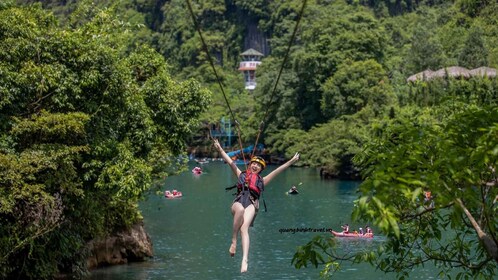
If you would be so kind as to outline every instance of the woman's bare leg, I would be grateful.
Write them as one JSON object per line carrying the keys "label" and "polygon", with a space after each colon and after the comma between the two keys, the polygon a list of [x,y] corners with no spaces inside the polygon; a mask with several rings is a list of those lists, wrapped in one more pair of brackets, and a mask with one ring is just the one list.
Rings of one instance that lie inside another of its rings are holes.
{"label": "woman's bare leg", "polygon": [[255,215],[255,209],[254,205],[251,204],[245,209],[243,217],[243,223],[240,229],[241,235],[242,248],[243,254],[241,266],[241,273],[246,272],[248,267],[248,255],[250,242],[249,237],[249,228],[252,222]]}
{"label": "woman's bare leg", "polygon": [[245,210],[241,203],[237,202],[236,202],[232,204],[232,208],[231,209],[233,217],[233,223],[232,240],[231,245],[229,249],[229,252],[232,257],[234,256],[236,251],[237,237],[244,220],[244,210]]}

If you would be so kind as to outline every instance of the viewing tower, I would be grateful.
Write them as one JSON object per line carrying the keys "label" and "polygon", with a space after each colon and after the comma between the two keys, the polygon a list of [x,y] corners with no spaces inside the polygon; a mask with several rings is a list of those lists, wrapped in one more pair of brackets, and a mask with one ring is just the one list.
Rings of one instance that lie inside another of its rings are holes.
{"label": "viewing tower", "polygon": [[245,84],[245,89],[249,90],[251,91],[255,89],[257,83],[256,82],[255,73],[257,66],[261,64],[261,58],[263,54],[251,48],[241,54],[242,58],[239,67],[239,71],[243,72],[244,76]]}

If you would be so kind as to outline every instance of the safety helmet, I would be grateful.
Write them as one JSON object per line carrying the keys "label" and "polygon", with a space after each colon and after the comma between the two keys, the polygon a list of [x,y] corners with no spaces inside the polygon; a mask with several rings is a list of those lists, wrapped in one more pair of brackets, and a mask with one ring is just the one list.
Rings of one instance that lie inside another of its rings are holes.
{"label": "safety helmet", "polygon": [[266,164],[265,160],[261,157],[257,156],[255,156],[251,158],[250,163],[255,162],[260,164],[262,168],[262,170],[266,168]]}

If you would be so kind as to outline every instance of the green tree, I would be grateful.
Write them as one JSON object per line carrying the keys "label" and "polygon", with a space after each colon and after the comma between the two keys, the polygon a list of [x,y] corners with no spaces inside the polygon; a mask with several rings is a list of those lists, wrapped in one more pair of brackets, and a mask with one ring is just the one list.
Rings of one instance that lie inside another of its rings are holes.
{"label": "green tree", "polygon": [[462,11],[472,17],[474,17],[478,15],[483,8],[490,4],[493,1],[485,0],[457,0],[456,4]]}
{"label": "green tree", "polygon": [[[496,276],[498,257],[497,231],[498,191],[496,187],[498,159],[496,149],[498,145],[497,127],[498,111],[495,106],[480,106],[458,102],[453,105],[447,104],[439,108],[430,110],[415,108],[407,108],[396,118],[379,127],[378,131],[357,159],[363,166],[365,179],[360,188],[360,197],[356,203],[353,218],[375,224],[387,239],[376,252],[363,252],[345,256],[332,249],[333,245],[319,238],[300,248],[296,254],[294,262],[297,267],[313,264],[327,263],[326,270],[338,268],[333,264],[340,260],[348,259],[353,262],[369,262],[385,272],[396,272],[400,278],[408,277],[413,268],[432,262],[440,268],[442,275],[446,275],[456,267],[465,268],[458,271],[459,277],[489,279]],[[431,200],[424,202],[423,192],[429,190],[432,194]],[[327,262],[320,254],[327,254],[330,258]]]}
{"label": "green tree", "polygon": [[129,45],[133,27],[117,20],[111,10],[102,10],[83,5],[78,12],[93,11],[95,16],[81,22],[73,29],[60,29],[54,16],[36,5],[23,8],[5,7],[0,9],[0,113],[0,262],[0,278],[52,279],[58,272],[83,272],[87,263],[84,248],[86,242],[132,225],[141,219],[137,205],[158,178],[177,172],[183,168],[177,157],[185,153],[185,141],[198,125],[198,118],[210,102],[210,93],[193,80],[177,82],[172,79],[164,59],[150,47]]}
{"label": "green tree", "polygon": [[207,58],[200,36],[195,26],[193,16],[197,23],[208,49],[208,51],[215,64],[225,66],[234,67],[239,55],[242,51],[238,43],[242,42],[241,34],[242,30],[235,25],[237,17],[233,16],[234,10],[227,10],[224,1],[217,0],[201,1],[190,1],[192,9],[194,15],[192,16],[185,1],[175,0],[164,4],[163,8],[164,12],[164,21],[160,30],[161,34],[159,38],[160,49],[164,56],[170,60],[177,72],[194,75],[203,78],[214,76],[210,71],[206,73],[202,68],[210,67]]}
{"label": "green tree", "polygon": [[[301,23],[298,38],[292,48],[289,67],[284,64],[286,72],[293,71],[280,81],[283,90],[279,92],[279,101],[285,102],[283,106],[276,109],[276,114],[288,117],[279,119],[278,128],[285,128],[285,121],[291,117],[300,122],[300,128],[307,130],[317,124],[326,122],[330,119],[325,117],[320,107],[323,96],[323,85],[328,78],[332,76],[345,61],[360,61],[372,59],[378,62],[383,61],[386,42],[386,34],[380,22],[376,20],[371,11],[364,8],[358,9],[348,5],[345,1],[336,1],[332,3],[317,3],[307,6]],[[263,69],[276,76],[277,70],[272,71],[271,69],[278,69],[276,65],[266,66],[271,63],[278,64],[283,59],[284,51],[288,46],[290,33],[294,30],[295,20],[283,20],[283,15],[278,14],[274,16],[282,20],[275,22],[275,38],[272,42],[274,59],[264,61]],[[297,10],[301,6],[289,1],[284,7],[292,6],[295,10],[283,8],[277,12],[283,13]],[[264,84],[266,81],[274,82],[274,78],[261,81],[261,87],[267,90],[273,88]],[[264,96],[269,91],[263,91]]]}
{"label": "green tree", "polygon": [[321,108],[324,115],[330,118],[336,118],[345,115],[352,115],[368,105],[372,106],[379,114],[382,110],[382,107],[390,104],[394,101],[391,97],[390,86],[386,83],[387,79],[381,65],[371,59],[366,61],[352,62],[348,61],[338,67],[338,71],[326,81],[323,87],[323,97],[321,101]]}
{"label": "green tree", "polygon": [[484,66],[488,66],[488,60],[487,62],[488,52],[482,38],[482,33],[481,28],[475,27],[470,29],[466,40],[463,48],[460,54],[458,61],[460,66],[469,68],[470,69],[476,68]]}
{"label": "green tree", "polygon": [[411,46],[406,59],[408,73],[415,73],[430,69],[434,70],[445,66],[445,59],[441,44],[440,44],[437,39],[430,35],[432,34],[424,25],[420,24],[413,34],[411,41]]}
{"label": "green tree", "polygon": [[434,5],[446,4],[446,1],[442,0],[417,0],[419,1],[411,0],[399,0],[395,1],[389,0],[350,0],[350,2],[363,4],[368,6],[372,8],[377,11],[377,15],[385,7],[389,12],[389,14],[394,16],[396,15],[405,14],[417,10],[420,6],[427,5],[433,6]]}

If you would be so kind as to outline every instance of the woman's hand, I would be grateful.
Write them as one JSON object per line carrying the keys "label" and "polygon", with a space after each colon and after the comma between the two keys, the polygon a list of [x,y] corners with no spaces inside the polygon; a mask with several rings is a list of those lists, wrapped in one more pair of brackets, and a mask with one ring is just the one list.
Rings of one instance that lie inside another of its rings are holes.
{"label": "woman's hand", "polygon": [[292,161],[293,163],[297,161],[298,160],[299,160],[300,155],[297,151],[296,154],[293,156]]}
{"label": "woman's hand", "polygon": [[217,139],[214,139],[214,141],[213,145],[217,151],[221,151],[222,148]]}

